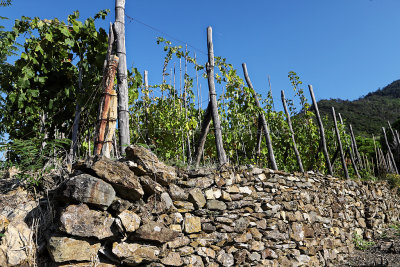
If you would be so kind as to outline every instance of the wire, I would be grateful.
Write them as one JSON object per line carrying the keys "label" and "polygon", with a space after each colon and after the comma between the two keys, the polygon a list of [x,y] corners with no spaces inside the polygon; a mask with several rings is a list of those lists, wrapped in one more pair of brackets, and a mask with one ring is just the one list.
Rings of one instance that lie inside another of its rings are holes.
{"label": "wire", "polygon": [[188,43],[188,42],[183,41],[171,35],[148,24],[141,21],[136,18],[130,16],[125,13],[125,15],[129,21],[130,23],[134,21],[138,22],[138,23],[164,35],[169,37],[171,39],[186,45],[190,47],[203,54],[208,56],[208,54],[200,49],[196,47],[189,44]]}

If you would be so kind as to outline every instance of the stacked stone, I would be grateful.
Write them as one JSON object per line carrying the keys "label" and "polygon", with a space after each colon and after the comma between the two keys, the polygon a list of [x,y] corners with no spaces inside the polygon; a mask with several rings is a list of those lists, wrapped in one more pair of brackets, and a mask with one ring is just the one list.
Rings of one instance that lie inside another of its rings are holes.
{"label": "stacked stone", "polygon": [[136,265],[161,266],[305,266],[337,265],[344,263],[347,255],[353,251],[353,234],[357,233],[367,239],[381,234],[383,229],[392,223],[398,221],[400,204],[396,194],[384,183],[346,181],[310,172],[306,174],[293,174],[249,167],[214,169],[202,169],[195,171],[176,170],[160,162],[155,155],[141,147],[133,146],[127,148],[127,161],[119,162],[101,159],[92,164],[83,164],[77,167],[82,173],[68,180],[58,191],[64,202],[69,203],[59,215],[60,231],[49,238],[47,249],[56,263],[95,261],[98,257],[104,262],[102,266]]}

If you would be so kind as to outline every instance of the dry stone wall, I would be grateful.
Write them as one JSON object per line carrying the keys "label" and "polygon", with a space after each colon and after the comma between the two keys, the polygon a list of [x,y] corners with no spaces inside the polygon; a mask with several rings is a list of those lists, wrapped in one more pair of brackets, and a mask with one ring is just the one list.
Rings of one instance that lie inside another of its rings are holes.
{"label": "dry stone wall", "polygon": [[60,186],[54,194],[61,203],[56,218],[57,230],[51,232],[47,239],[47,252],[56,266],[82,266],[95,262],[100,266],[306,266],[342,265],[346,260],[346,256],[354,250],[353,234],[357,233],[366,239],[381,235],[384,228],[399,220],[400,203],[396,194],[386,184],[343,180],[310,172],[306,174],[290,174],[282,172],[248,167],[233,168],[227,167],[212,170],[182,171],[165,165],[150,152],[140,147],[132,146],[127,149],[127,158],[123,163],[102,158],[93,163],[80,163],[76,165],[76,175]]}

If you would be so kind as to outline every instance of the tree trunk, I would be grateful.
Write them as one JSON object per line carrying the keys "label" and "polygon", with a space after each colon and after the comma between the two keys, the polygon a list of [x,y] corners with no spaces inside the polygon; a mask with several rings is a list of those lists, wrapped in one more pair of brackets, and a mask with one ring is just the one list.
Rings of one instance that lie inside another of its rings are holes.
{"label": "tree trunk", "polygon": [[297,148],[295,137],[291,122],[290,115],[287,108],[284,91],[282,89],[281,92],[281,97],[283,105],[287,119],[287,121],[291,135],[292,140],[293,144],[293,149],[301,172],[304,172],[303,164],[302,163],[299,152]]}
{"label": "tree trunk", "polygon": [[223,146],[222,133],[221,126],[219,118],[215,87],[214,80],[214,55],[212,37],[212,28],[209,26],[207,29],[207,35],[208,57],[208,62],[206,66],[207,72],[209,89],[211,109],[211,113],[213,121],[214,126],[216,147],[219,161],[220,165],[227,163],[227,158]]}
{"label": "tree trunk", "polygon": [[341,141],[340,133],[337,125],[337,121],[334,107],[332,107],[332,114],[334,121],[335,131],[337,138],[338,145],[340,153],[342,165],[344,173],[346,179],[348,179],[350,178],[348,172],[347,166],[345,161],[345,157]]}
{"label": "tree trunk", "polygon": [[308,85],[309,89],[312,99],[313,104],[315,109],[315,112],[320,131],[320,135],[322,146],[323,151],[327,166],[328,172],[331,175],[333,175],[332,167],[329,158],[329,154],[328,154],[326,142],[325,137],[324,129],[321,118],[319,112],[318,106],[316,101],[315,98],[313,90],[312,85]]}
{"label": "tree trunk", "polygon": [[[275,159],[269,130],[268,125],[265,119],[264,113],[260,111],[260,116],[262,123],[265,136],[265,138],[268,150],[269,157],[272,167],[273,170],[278,170],[278,168]],[[253,97],[254,97],[256,106],[261,110],[261,106],[258,100],[258,98],[255,91],[253,87],[247,71],[247,68],[245,63],[243,63],[242,66],[245,78],[248,86],[252,91]]]}
{"label": "tree trunk", "polygon": [[121,156],[125,154],[125,149],[130,143],[129,121],[128,102],[128,95],[127,72],[126,59],[125,36],[125,0],[115,0],[115,18],[114,29],[116,40],[116,50],[119,60],[117,81],[118,85],[118,124],[119,132],[120,150]]}

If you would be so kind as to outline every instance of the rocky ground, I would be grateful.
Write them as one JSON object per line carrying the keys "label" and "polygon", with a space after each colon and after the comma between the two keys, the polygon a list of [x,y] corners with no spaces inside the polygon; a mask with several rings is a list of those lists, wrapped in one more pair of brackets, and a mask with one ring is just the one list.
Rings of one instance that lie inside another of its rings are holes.
{"label": "rocky ground", "polygon": [[388,266],[392,267],[396,266],[400,266],[400,228],[393,226],[382,233],[381,237],[375,240],[371,241],[370,246],[363,240],[360,245],[366,248],[361,250],[360,249],[356,250],[349,258],[349,266],[365,267],[370,266]]}

